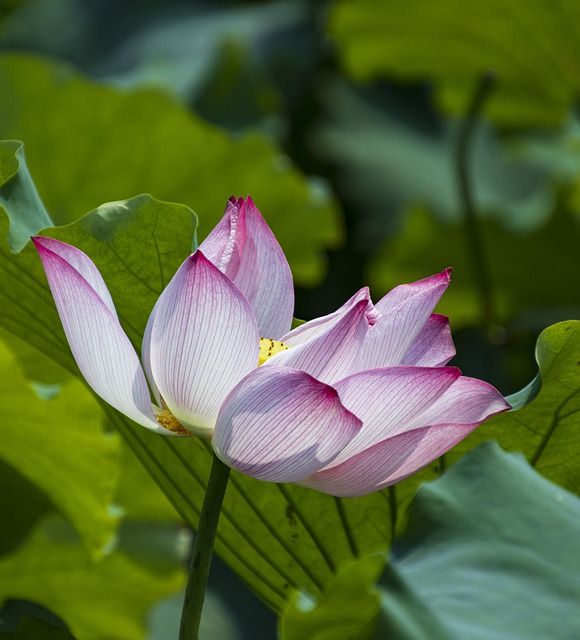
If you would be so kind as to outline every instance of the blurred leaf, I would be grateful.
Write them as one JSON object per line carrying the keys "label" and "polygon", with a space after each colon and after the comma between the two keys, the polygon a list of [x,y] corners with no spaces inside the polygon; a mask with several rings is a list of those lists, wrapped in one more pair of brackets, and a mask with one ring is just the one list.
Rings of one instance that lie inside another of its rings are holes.
{"label": "blurred leaf", "polygon": [[346,69],[356,78],[366,80],[382,75],[408,80],[433,79],[437,92],[436,97],[442,107],[457,113],[464,112],[475,82],[486,70],[493,70],[498,75],[498,87],[486,110],[488,115],[500,123],[513,126],[552,125],[559,123],[575,102],[580,88],[576,67],[580,51],[580,40],[575,27],[580,19],[580,6],[573,0],[562,0],[557,3],[547,3],[542,0],[530,0],[523,5],[519,0],[495,0],[467,6],[460,0],[444,0],[434,3],[427,0],[412,0],[403,4],[392,0],[360,0],[356,3],[343,1],[335,3],[330,22],[330,32],[340,43]]}
{"label": "blurred leaf", "polygon": [[[436,120],[428,110],[420,108],[420,95],[410,96],[393,87],[355,89],[338,77],[327,75],[318,84],[317,89],[324,111],[311,133],[310,145],[315,155],[334,167],[337,175],[337,187],[347,202],[354,201],[360,214],[354,221],[354,243],[367,253],[376,250],[388,235],[398,231],[401,217],[410,207],[419,205],[427,207],[445,221],[455,221],[461,217],[462,206],[458,198],[457,177],[453,161],[456,153],[458,129],[455,122]],[[549,180],[551,171],[547,164],[502,144],[493,127],[482,123],[475,131],[471,172],[480,210],[487,216],[493,216],[507,229],[526,231],[539,226],[550,216],[553,208],[552,185]]]}
{"label": "blurred leaf", "polygon": [[[198,106],[204,102],[203,110],[210,120],[225,122],[235,127],[255,121],[269,111],[277,99],[275,84],[288,88],[296,86],[296,77],[312,59],[314,43],[308,41],[307,31],[310,8],[302,2],[275,2],[270,3],[235,5],[228,3],[192,3],[178,7],[156,4],[136,29],[132,14],[125,17],[125,38],[118,38],[108,54],[93,66],[99,76],[104,75],[125,86],[159,86]],[[282,67],[286,73],[276,73],[276,69]]]}
{"label": "blurred leaf", "polygon": [[[117,521],[108,511],[115,484],[118,459],[118,442],[102,433],[97,405],[79,381],[72,379],[63,385],[61,392],[52,400],[41,400],[25,382],[5,346],[0,341],[0,403],[3,407],[1,459],[16,469],[43,492],[57,508],[70,519],[93,552],[98,552],[109,542],[117,527]],[[22,494],[13,491],[10,496],[21,508]]]}
{"label": "blurred leaf", "polygon": [[[39,487],[25,477],[16,469],[4,462],[0,457],[0,486],[5,488],[0,493],[0,513],[2,513],[2,527],[0,527],[0,556],[11,553],[25,541],[30,531],[38,520],[55,509]],[[0,621],[4,617],[0,615]]]}
{"label": "blurred leaf", "polygon": [[[500,322],[504,324],[525,311],[533,315],[537,324],[542,322],[541,311],[547,309],[562,310],[567,314],[580,311],[580,290],[569,284],[580,281],[580,265],[577,252],[579,233],[578,219],[566,211],[558,211],[550,220],[536,230],[525,233],[510,233],[493,220],[481,220],[480,227],[491,269],[492,291]],[[376,298],[400,283],[417,280],[450,266],[454,268],[451,284],[437,310],[449,316],[454,329],[461,326],[479,324],[480,320],[479,300],[474,282],[471,258],[467,252],[464,228],[459,225],[442,223],[422,210],[415,210],[407,217],[400,235],[385,244],[369,267],[369,278]],[[540,330],[546,326],[541,324],[533,329]]]}
{"label": "blurred leaf", "polygon": [[201,237],[205,236],[221,217],[229,196],[251,194],[281,243],[299,283],[309,285],[321,279],[324,268],[322,248],[338,243],[340,237],[335,211],[325,193],[309,184],[266,138],[254,132],[234,139],[188,112],[175,100],[161,93],[145,90],[122,92],[87,80],[65,65],[25,56],[5,55],[0,60],[0,138],[16,138],[24,141],[28,163],[40,195],[56,224],[69,223],[104,202],[124,199],[145,191],[165,200],[184,203],[199,213]]}
{"label": "blurred leaf", "polygon": [[[209,589],[205,596],[203,611],[200,626],[200,640],[240,640],[244,637],[226,605],[219,596]],[[178,637],[183,601],[183,593],[180,593],[157,604],[149,614],[149,628],[147,640],[172,640]],[[251,628],[255,620],[246,620],[247,627]],[[246,637],[259,639],[258,635],[250,635]]]}
{"label": "blurred leaf", "polygon": [[0,611],[0,636],[5,640],[75,640],[64,622],[47,609],[29,601],[17,600],[10,600],[5,603]]}
{"label": "blurred leaf", "polygon": [[577,605],[580,595],[580,548],[577,543],[580,532],[580,500],[538,475],[521,456],[507,455],[495,444],[489,443],[471,452],[436,482],[421,487],[409,511],[409,526],[393,545],[391,562],[379,583],[383,605],[376,637],[403,640],[431,638],[486,640],[505,638],[512,640],[543,640],[547,638],[576,638],[580,633]]}
{"label": "blurred leaf", "polygon": [[144,633],[144,617],[150,607],[158,600],[179,590],[183,583],[183,573],[175,564],[172,568],[156,569],[136,563],[130,556],[118,550],[96,563],[92,561],[84,546],[70,525],[62,519],[51,517],[41,522],[27,541],[11,556],[0,559],[0,599],[11,598],[31,600],[53,611],[66,621],[74,635],[85,640],[100,640],[113,637],[125,640],[142,640]]}
{"label": "blurred leaf", "polygon": [[380,554],[366,558],[344,568],[329,586],[327,591],[317,602],[299,593],[295,594],[280,621],[279,628],[280,640],[340,640],[345,638],[360,640],[371,638],[374,628],[374,620],[380,608],[379,595],[374,585],[384,567],[385,559]]}
{"label": "blurred leaf", "polygon": [[132,451],[125,440],[120,439],[120,467],[114,500],[121,510],[124,519],[144,521],[155,523],[177,522],[181,520],[166,496],[160,489]]}

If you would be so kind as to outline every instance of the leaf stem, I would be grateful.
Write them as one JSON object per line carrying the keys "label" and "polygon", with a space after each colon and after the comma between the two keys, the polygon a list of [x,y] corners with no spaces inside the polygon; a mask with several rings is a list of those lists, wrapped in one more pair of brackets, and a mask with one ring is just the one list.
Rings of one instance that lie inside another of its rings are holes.
{"label": "leaf stem", "polygon": [[492,292],[490,269],[485,250],[483,236],[476,212],[476,208],[470,171],[470,153],[475,129],[485,103],[494,85],[496,78],[496,74],[490,71],[484,74],[479,82],[469,105],[462,125],[459,132],[456,151],[456,165],[459,193],[469,251],[471,258],[476,285],[479,292],[482,318],[482,324],[490,340],[495,341],[494,337],[498,332],[499,328],[497,324]]}
{"label": "leaf stem", "polygon": [[179,636],[179,640],[198,640],[201,616],[213,552],[218,523],[230,473],[230,468],[218,459],[214,454],[212,465],[194,544],[183,606]]}

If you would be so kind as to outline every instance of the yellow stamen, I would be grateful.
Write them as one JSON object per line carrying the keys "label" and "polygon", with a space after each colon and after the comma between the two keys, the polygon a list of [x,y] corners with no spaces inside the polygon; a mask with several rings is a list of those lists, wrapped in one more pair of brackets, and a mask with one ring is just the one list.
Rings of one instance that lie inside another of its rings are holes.
{"label": "yellow stamen", "polygon": [[156,414],[156,418],[159,424],[163,427],[171,431],[180,435],[190,435],[190,433],[174,416],[169,409],[159,409]]}
{"label": "yellow stamen", "polygon": [[281,342],[270,339],[260,338],[260,350],[259,357],[258,366],[262,365],[265,361],[274,355],[283,351],[290,348],[289,346]]}

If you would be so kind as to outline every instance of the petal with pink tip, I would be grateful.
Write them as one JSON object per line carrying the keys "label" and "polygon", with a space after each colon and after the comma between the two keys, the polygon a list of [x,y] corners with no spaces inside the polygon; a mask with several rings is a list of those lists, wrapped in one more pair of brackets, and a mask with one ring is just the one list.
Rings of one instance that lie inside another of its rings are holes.
{"label": "petal with pink tip", "polygon": [[101,299],[110,312],[117,318],[117,313],[109,291],[100,273],[95,265],[92,261],[84,252],[73,246],[55,239],[41,236],[35,236],[32,239],[38,250],[42,247],[60,257],[82,276],[87,283],[93,288],[95,292]]}
{"label": "petal with pink tip", "polygon": [[360,372],[338,382],[334,385],[344,406],[362,420],[363,426],[357,436],[341,453],[335,462],[340,463],[381,441],[409,430],[457,381],[462,374],[458,369],[450,367],[433,368],[411,367],[393,367]]}
{"label": "petal with pink tip", "polygon": [[360,369],[360,351],[369,327],[369,323],[366,316],[367,306],[367,300],[360,300],[328,330],[299,345],[278,353],[267,360],[262,366],[284,366],[304,371],[324,383],[331,384],[349,375],[351,371]]}
{"label": "petal with pink tip", "polygon": [[368,287],[365,287],[361,289],[336,311],[330,314],[314,319],[303,324],[281,337],[280,341],[291,347],[297,346],[329,330],[346,314],[358,303],[363,300],[367,301],[367,316],[373,319],[376,313],[372,304]]}
{"label": "petal with pink tip", "polygon": [[244,379],[227,398],[219,414],[212,441],[213,448],[220,459],[233,468],[258,479],[276,482],[291,482],[311,475],[331,462],[360,429],[360,421],[342,405],[335,390],[300,371],[279,367],[260,367]]}
{"label": "petal with pink tip", "polygon": [[438,314],[432,314],[429,319],[409,347],[402,360],[401,365],[440,367],[445,365],[454,357],[456,352],[452,337],[448,317]]}
{"label": "petal with pink tip", "polygon": [[215,266],[233,282],[237,276],[241,266],[246,245],[247,229],[245,204],[243,199],[236,200],[232,195],[227,203],[225,212],[221,219],[198,248],[206,257]]}
{"label": "petal with pink tip", "polygon": [[[457,444],[486,419],[511,407],[495,388],[485,382],[470,378],[460,377],[440,395],[436,401],[428,404],[425,410],[409,417],[408,423],[393,436],[390,430],[383,439],[364,449],[365,430],[375,418],[377,413],[365,407],[360,400],[355,400],[356,386],[341,395],[342,400],[352,411],[352,404],[358,402],[359,417],[363,418],[363,426],[358,437],[326,468],[303,481],[299,484],[335,495],[345,497],[363,495],[395,483],[407,477],[434,460]],[[343,399],[350,394],[351,404]],[[375,433],[379,432],[375,423]],[[433,369],[440,372],[445,369]]]}
{"label": "petal with pink tip", "polygon": [[400,365],[406,353],[429,319],[437,303],[449,284],[450,270],[448,269],[441,273],[413,283],[399,286],[394,289],[375,305],[380,315],[369,332],[363,348],[363,369]]}
{"label": "petal with pink tip", "polygon": [[480,423],[471,424],[452,424],[438,425],[404,433],[377,444],[342,463],[314,474],[297,484],[339,497],[357,497],[379,490],[402,480],[429,464],[448,451],[476,428]]}
{"label": "petal with pink tip", "polygon": [[[112,406],[139,424],[164,435],[177,435],[160,426],[154,416],[147,383],[136,353],[114,314],[104,298],[110,300],[108,292],[104,294],[100,284],[102,280],[95,267],[86,255],[72,247],[63,249],[62,243],[45,242],[46,238],[34,238],[72,353],[82,374],[95,393]],[[82,275],[88,274],[90,282]],[[93,287],[96,281],[99,291]]]}
{"label": "petal with pink tip", "polygon": [[149,350],[149,362],[153,378],[160,394],[171,411],[181,424],[193,433],[205,437],[210,437],[220,407],[227,395],[238,382],[253,369],[257,367],[259,351],[259,336],[255,318],[247,300],[232,282],[198,251],[184,262],[162,294],[156,306],[150,331]]}
{"label": "petal with pink tip", "polygon": [[199,248],[213,264],[232,280],[249,301],[257,318],[259,330],[262,337],[277,339],[290,330],[294,304],[294,295],[291,271],[281,247],[256,206],[249,196],[247,200],[230,198],[223,218],[203,242]]}
{"label": "petal with pink tip", "polygon": [[509,404],[497,390],[492,385],[478,379],[462,376],[421,414],[409,421],[408,428],[414,429],[436,424],[451,423],[478,423],[497,413],[505,411],[511,408]]}

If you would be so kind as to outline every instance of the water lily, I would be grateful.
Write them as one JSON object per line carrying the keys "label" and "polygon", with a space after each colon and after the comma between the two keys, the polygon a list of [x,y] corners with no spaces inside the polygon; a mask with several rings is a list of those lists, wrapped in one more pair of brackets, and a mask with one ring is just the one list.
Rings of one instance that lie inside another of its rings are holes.
{"label": "water lily", "polygon": [[211,439],[215,452],[226,464],[256,478],[278,482],[294,482],[339,496],[362,495],[399,481],[447,451],[488,417],[509,407],[500,394],[487,383],[462,376],[456,368],[444,366],[455,355],[447,318],[432,312],[449,282],[449,270],[417,282],[397,287],[375,305],[364,287],[335,312],[291,330],[294,294],[290,270],[281,248],[251,199],[231,199],[220,222],[195,252],[185,260],[159,298],[148,321],[143,340],[142,364],[121,326],[106,285],[93,262],[81,250],[51,238],[34,237],[73,354],[83,376],[98,396],[139,424],[164,435],[196,435]]}

